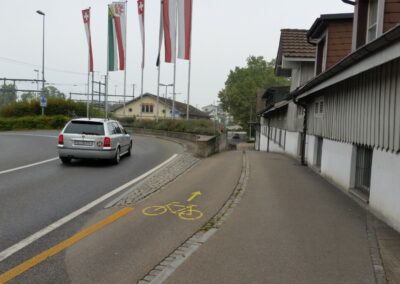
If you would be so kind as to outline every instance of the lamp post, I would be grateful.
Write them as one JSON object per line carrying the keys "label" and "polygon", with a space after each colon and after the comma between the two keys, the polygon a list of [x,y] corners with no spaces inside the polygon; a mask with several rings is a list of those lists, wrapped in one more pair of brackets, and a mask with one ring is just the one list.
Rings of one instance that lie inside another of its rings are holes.
{"label": "lamp post", "polygon": [[[44,96],[45,84],[44,66],[45,64],[45,13],[39,10],[38,10],[35,12],[43,17],[43,42],[42,59],[42,97]],[[44,108],[42,105],[42,115],[44,115]]]}
{"label": "lamp post", "polygon": [[[38,69],[34,69],[35,74],[36,72],[37,83],[36,81],[37,87],[37,91],[39,91],[39,70]],[[39,93],[40,92],[37,92],[35,97],[37,98]]]}

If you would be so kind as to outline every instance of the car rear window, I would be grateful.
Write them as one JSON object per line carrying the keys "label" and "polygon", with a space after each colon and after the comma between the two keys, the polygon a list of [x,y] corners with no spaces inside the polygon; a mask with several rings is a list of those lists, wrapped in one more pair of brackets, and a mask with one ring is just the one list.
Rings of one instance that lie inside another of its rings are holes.
{"label": "car rear window", "polygon": [[104,126],[102,122],[79,121],[72,121],[66,128],[64,132],[64,133],[75,134],[98,135],[104,135]]}

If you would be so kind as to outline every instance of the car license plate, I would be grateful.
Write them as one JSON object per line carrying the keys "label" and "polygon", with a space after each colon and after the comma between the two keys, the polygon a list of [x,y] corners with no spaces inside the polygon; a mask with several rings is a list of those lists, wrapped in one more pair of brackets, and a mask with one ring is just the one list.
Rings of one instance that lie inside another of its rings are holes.
{"label": "car license plate", "polygon": [[74,145],[83,146],[93,146],[93,141],[81,141],[77,140],[79,141],[74,141]]}

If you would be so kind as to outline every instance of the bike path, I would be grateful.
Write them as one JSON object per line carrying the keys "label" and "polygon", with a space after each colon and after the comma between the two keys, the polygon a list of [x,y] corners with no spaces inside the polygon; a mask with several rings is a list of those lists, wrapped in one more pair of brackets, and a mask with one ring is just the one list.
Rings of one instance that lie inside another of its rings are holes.
{"label": "bike path", "polygon": [[[121,208],[104,209],[99,212],[83,225],[78,235],[85,235],[87,230],[95,232],[81,239],[77,238],[73,241],[67,240],[73,244],[59,253],[48,258],[12,280],[19,283],[134,283],[142,278],[172,252],[196,232],[214,216],[227,200],[238,182],[242,168],[242,152],[227,152],[202,160],[193,168],[158,192],[139,204],[131,211]],[[196,205],[195,210],[199,210],[204,215],[195,220],[183,220],[190,219],[190,214],[181,214],[182,219],[178,216],[169,212],[156,216],[147,216],[142,213],[143,209],[149,207],[169,204],[173,202]],[[97,225],[118,214],[122,215],[103,227]],[[55,251],[51,248],[49,255]],[[193,194],[201,191],[201,195]],[[193,201],[187,203],[188,198]],[[120,214],[121,210],[126,213]]]}

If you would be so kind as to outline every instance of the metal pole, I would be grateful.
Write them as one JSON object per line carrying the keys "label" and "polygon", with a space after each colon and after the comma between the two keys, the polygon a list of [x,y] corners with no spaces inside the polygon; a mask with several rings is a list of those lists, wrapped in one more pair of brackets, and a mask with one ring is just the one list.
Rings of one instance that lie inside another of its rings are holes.
{"label": "metal pole", "polygon": [[190,102],[190,97],[191,79],[191,61],[192,53],[191,55],[192,37],[192,32],[193,14],[193,0],[191,2],[191,8],[190,27],[190,38],[189,57],[189,61],[188,80],[188,85],[187,102],[187,106],[186,119],[189,120],[189,114],[190,106],[189,108]]}
{"label": "metal pole", "polygon": [[92,72],[92,86],[91,99],[91,103],[93,106],[94,94],[94,72]]}
{"label": "metal pole", "polygon": [[127,35],[127,14],[128,16],[127,9],[127,1],[125,1],[125,35],[124,50],[125,54],[124,59],[124,84],[123,99],[124,103],[123,104],[123,110],[124,118],[126,115],[126,84],[127,68],[126,64],[127,50],[127,39],[126,41]]}
{"label": "metal pole", "polygon": [[[45,87],[45,73],[44,69],[45,63],[45,13],[39,10],[38,9],[37,13],[43,17],[43,37],[42,54],[42,93],[41,97],[45,96],[44,95]],[[42,107],[42,115],[44,115],[44,107]]]}
{"label": "metal pole", "polygon": [[[108,117],[108,113],[107,115],[108,110],[107,103],[108,87],[109,73],[109,60],[110,62],[109,53],[109,42],[110,40],[109,35],[109,31],[107,34],[107,71],[105,79],[105,116],[106,120]],[[109,15],[110,11],[110,5],[108,5],[108,11],[107,15]]]}
{"label": "metal pole", "polygon": [[144,69],[142,66],[141,81],[141,89],[140,104],[140,117],[142,120],[142,112],[143,108],[142,107],[143,91],[144,74]]}
{"label": "metal pole", "polygon": [[158,75],[157,92],[157,97],[156,114],[156,122],[158,122],[159,116],[159,101],[160,85],[160,64],[158,67]]}
{"label": "metal pole", "polygon": [[87,90],[87,102],[86,106],[87,114],[87,118],[89,118],[89,101],[90,85],[90,49],[88,55],[88,73]]}
{"label": "metal pole", "polygon": [[[176,83],[176,64],[177,62],[176,49],[174,50],[174,54],[172,55],[174,59],[174,67],[173,90],[173,96],[172,113],[172,118],[174,121],[175,117],[175,107]],[[177,27],[178,17],[178,13],[176,13],[175,22],[175,28],[174,26],[175,32],[174,45],[176,48],[177,37]]]}

